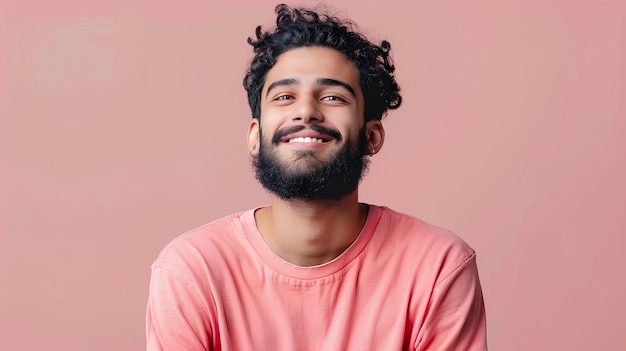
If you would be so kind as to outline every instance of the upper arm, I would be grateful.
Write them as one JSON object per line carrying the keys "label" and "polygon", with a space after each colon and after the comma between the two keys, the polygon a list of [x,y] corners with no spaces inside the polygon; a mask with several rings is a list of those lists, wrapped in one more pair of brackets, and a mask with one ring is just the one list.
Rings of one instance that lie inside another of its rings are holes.
{"label": "upper arm", "polygon": [[429,304],[427,315],[419,331],[415,346],[415,351],[446,350],[452,351],[463,350],[487,350],[486,339],[486,319],[483,298],[474,254],[455,270],[441,281],[434,289]]}
{"label": "upper arm", "polygon": [[211,324],[209,319],[210,311],[205,299],[190,284],[163,268],[153,265],[146,316],[147,351],[184,350],[197,351],[207,351],[211,349],[210,343],[212,339]]}

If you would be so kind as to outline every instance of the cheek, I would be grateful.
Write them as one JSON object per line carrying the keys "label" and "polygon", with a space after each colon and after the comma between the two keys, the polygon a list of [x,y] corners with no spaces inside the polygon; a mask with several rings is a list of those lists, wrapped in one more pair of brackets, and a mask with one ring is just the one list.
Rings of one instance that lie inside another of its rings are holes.
{"label": "cheek", "polygon": [[259,124],[259,127],[263,129],[266,135],[270,135],[274,133],[278,129],[278,125],[281,119],[277,113],[273,113],[270,108],[267,112],[262,113]]}
{"label": "cheek", "polygon": [[265,128],[259,128],[259,140],[265,149],[271,148],[273,146],[272,142],[272,138],[274,134],[273,129],[267,126],[263,127]]}
{"label": "cheek", "polygon": [[346,132],[347,133],[348,133],[350,137],[355,138],[361,133],[365,131],[366,129],[366,124],[362,121],[358,121],[360,122],[355,121],[355,116],[352,116],[350,119],[349,123],[348,123],[343,127]]}

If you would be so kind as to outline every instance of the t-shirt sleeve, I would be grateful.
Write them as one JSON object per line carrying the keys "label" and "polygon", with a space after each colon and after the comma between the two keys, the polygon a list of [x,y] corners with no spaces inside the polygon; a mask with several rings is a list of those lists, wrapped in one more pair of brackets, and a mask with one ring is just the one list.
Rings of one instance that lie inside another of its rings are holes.
{"label": "t-shirt sleeve", "polygon": [[177,351],[181,350],[196,351],[210,351],[211,330],[209,319],[209,308],[198,292],[182,279],[166,269],[153,263],[146,317],[147,351]]}
{"label": "t-shirt sleeve", "polygon": [[472,254],[467,260],[463,261],[461,265],[436,285],[432,294],[427,315],[419,332],[414,351],[480,351],[487,350],[486,335],[486,320],[483,297],[479,280],[475,254]]}

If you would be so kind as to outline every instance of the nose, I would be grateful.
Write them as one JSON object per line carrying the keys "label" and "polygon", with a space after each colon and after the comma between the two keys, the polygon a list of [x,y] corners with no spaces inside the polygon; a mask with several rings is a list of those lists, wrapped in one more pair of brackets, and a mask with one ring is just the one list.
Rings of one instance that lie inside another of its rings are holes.
{"label": "nose", "polygon": [[319,107],[318,101],[315,97],[309,96],[301,96],[298,100],[296,106],[293,117],[294,122],[295,121],[307,123],[318,123],[324,120],[323,114]]}

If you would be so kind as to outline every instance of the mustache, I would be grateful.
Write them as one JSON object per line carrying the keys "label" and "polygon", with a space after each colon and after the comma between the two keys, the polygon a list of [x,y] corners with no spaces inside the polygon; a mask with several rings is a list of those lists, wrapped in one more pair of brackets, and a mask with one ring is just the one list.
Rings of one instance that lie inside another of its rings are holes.
{"label": "mustache", "polygon": [[[278,130],[274,135],[271,140],[273,144],[278,144],[282,138],[290,134],[298,132],[308,128],[304,125],[295,125],[297,126],[287,127]],[[333,138],[338,141],[341,141],[342,137],[339,131],[326,127],[319,125],[311,124],[313,125],[309,125],[309,129],[321,134],[329,136]]]}

